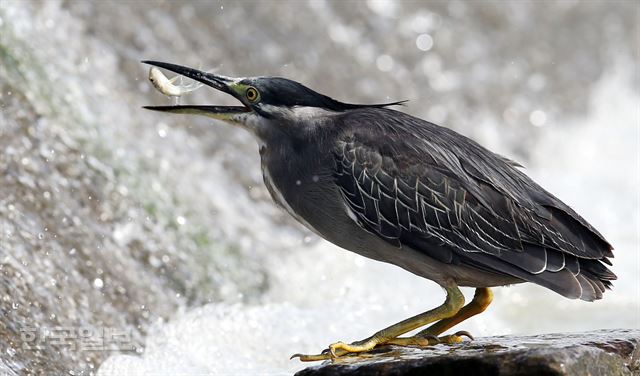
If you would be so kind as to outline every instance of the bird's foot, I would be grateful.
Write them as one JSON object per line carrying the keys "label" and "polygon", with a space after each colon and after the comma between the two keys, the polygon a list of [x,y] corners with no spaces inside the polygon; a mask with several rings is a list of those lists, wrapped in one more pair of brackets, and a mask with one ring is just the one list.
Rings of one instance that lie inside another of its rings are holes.
{"label": "bird's foot", "polygon": [[400,346],[410,346],[425,347],[440,344],[449,344],[449,345],[463,342],[463,336],[467,336],[471,341],[475,338],[467,331],[459,331],[453,334],[437,337],[427,333],[422,334],[420,333],[411,337],[397,338],[387,341],[386,344]]}
{"label": "bird's foot", "polygon": [[319,354],[314,355],[294,354],[290,359],[297,358],[305,362],[312,361],[318,361],[338,358],[350,354],[361,354],[372,350],[379,345],[390,345],[410,347],[426,347],[438,344],[454,344],[463,342],[463,335],[473,340],[473,336],[468,331],[459,331],[454,334],[437,337],[429,334],[420,334],[411,337],[395,338],[383,341],[373,338],[348,344],[341,342],[334,343],[324,350]]}
{"label": "bird's foot", "polygon": [[320,354],[314,355],[295,354],[290,358],[298,358],[302,361],[317,361],[337,358],[349,354],[357,354],[366,352],[373,349],[378,345],[385,344],[387,343],[374,337],[349,344],[342,342],[338,342],[330,345],[327,349],[323,350]]}

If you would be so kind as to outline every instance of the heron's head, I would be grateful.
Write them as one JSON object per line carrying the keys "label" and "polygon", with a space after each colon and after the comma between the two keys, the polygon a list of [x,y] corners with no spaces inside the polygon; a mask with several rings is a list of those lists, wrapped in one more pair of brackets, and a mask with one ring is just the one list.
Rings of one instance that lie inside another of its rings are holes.
{"label": "heron's head", "polygon": [[248,129],[262,139],[284,134],[291,135],[300,135],[311,132],[321,126],[325,125],[332,116],[345,111],[368,107],[383,107],[402,103],[401,102],[367,105],[344,103],[319,93],[297,82],[285,78],[273,77],[231,78],[173,64],[154,61],[143,61],[143,63],[163,68],[202,83],[215,89],[231,95],[240,102],[241,106],[195,105],[158,106],[145,106],[146,109],[172,113],[201,115],[220,120]]}

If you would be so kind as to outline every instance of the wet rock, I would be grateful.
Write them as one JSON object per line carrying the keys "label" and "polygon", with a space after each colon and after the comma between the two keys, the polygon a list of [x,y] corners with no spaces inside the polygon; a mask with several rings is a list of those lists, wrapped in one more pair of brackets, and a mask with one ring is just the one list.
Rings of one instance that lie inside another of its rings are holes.
{"label": "wet rock", "polygon": [[296,376],[349,375],[419,375],[426,374],[443,376],[468,374],[479,375],[523,376],[532,375],[640,375],[640,330],[619,329],[577,333],[550,334],[533,336],[502,336],[479,338],[474,341],[452,346],[439,345],[428,349],[410,348],[403,348],[392,346],[386,347],[364,357],[349,357],[307,368],[297,373]]}

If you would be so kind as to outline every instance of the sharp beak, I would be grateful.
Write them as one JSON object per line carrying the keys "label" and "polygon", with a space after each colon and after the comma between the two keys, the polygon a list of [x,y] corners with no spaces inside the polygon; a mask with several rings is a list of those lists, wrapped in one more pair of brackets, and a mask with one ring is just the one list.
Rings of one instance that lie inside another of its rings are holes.
{"label": "sharp beak", "polygon": [[[240,100],[237,95],[230,87],[235,84],[235,79],[228,77],[205,72],[191,68],[164,62],[152,61],[142,61],[142,63],[162,68],[202,83],[208,86],[231,95]],[[234,115],[251,111],[250,107],[244,106],[226,106],[204,105],[176,105],[174,106],[143,106],[143,108],[156,111],[183,114],[191,114],[207,116],[217,119],[231,121]]]}

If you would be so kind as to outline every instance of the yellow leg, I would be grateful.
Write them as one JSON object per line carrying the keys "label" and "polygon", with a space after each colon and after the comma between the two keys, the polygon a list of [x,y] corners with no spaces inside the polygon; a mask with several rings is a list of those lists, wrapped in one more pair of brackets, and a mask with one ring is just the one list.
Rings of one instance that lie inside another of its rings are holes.
{"label": "yellow leg", "polygon": [[438,338],[435,337],[463,321],[484,311],[489,306],[493,299],[493,294],[489,288],[477,288],[472,301],[461,309],[454,315],[439,321],[412,337],[404,338],[395,338],[386,343],[391,344],[405,346],[415,345],[420,346],[426,346],[438,343],[456,343],[462,341],[461,336],[465,335],[472,339],[473,337],[467,332],[462,331],[454,334]]}
{"label": "yellow leg", "polygon": [[460,310],[458,313],[453,316],[438,322],[417,334],[434,335],[438,335],[444,332],[454,326],[469,318],[485,311],[492,301],[493,299],[493,292],[488,288],[477,288],[471,302]]}
{"label": "yellow leg", "polygon": [[350,353],[358,353],[368,351],[372,349],[377,345],[389,343],[389,341],[401,335],[433,322],[454,316],[464,305],[464,297],[457,286],[453,285],[446,288],[447,296],[445,301],[441,306],[410,318],[389,327],[381,330],[370,337],[361,341],[350,344],[339,342],[330,345],[328,349],[317,355],[308,355],[296,354],[291,357],[297,357],[304,361],[312,361],[321,360],[338,357]]}

